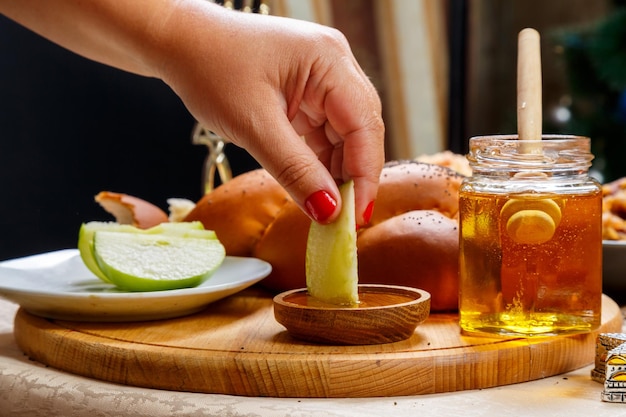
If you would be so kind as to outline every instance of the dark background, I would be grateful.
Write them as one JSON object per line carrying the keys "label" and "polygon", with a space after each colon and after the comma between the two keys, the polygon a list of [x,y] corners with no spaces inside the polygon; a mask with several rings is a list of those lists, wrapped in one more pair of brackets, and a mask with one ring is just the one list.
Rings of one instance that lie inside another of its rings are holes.
{"label": "dark background", "polygon": [[[87,60],[48,41],[0,15],[0,260],[64,248],[76,247],[80,223],[93,220],[114,220],[93,199],[96,194],[104,190],[127,193],[143,198],[167,210],[167,198],[180,197],[197,201],[201,196],[202,165],[207,152],[206,147],[191,144],[191,136],[195,121],[175,94],[161,81],[134,75]],[[235,174],[258,166],[247,153],[233,145],[228,145],[227,153]]]}

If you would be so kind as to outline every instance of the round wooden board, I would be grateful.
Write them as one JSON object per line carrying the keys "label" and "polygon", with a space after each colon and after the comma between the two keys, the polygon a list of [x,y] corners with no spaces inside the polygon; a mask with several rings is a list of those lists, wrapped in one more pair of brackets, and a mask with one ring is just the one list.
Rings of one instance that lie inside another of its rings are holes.
{"label": "round wooden board", "polygon": [[461,335],[456,315],[432,314],[407,341],[369,346],[330,346],[311,344],[294,340],[274,318],[271,296],[254,287],[208,306],[205,311],[186,317],[161,321],[129,323],[88,323],[43,319],[20,309],[15,318],[14,334],[19,347],[30,357],[47,365],[76,374],[121,384],[160,389],[254,396],[290,397],[362,397],[415,395],[492,387],[528,381],[566,372],[593,363],[595,355],[595,341],[598,333],[622,331],[622,313],[614,301],[603,295],[602,327],[594,333],[545,338],[505,339]]}

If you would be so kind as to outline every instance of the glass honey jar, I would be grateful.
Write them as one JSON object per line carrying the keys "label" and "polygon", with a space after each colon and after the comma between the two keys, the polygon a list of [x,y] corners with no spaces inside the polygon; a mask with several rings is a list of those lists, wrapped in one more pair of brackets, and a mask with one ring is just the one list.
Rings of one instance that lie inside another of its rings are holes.
{"label": "glass honey jar", "polygon": [[520,140],[515,135],[474,137],[470,139],[468,159],[474,173],[461,184],[459,205],[460,217],[460,296],[459,304],[460,326],[464,332],[476,332],[509,336],[545,336],[585,332],[598,328],[601,322],[602,290],[602,197],[600,184],[587,174],[592,160],[589,138],[573,136],[544,135],[542,140],[532,141]]}

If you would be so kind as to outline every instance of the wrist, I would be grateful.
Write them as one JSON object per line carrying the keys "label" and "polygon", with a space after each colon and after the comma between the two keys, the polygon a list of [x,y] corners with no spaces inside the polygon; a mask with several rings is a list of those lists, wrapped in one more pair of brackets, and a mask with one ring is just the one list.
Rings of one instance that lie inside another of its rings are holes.
{"label": "wrist", "polygon": [[162,10],[154,15],[150,21],[146,36],[149,46],[146,50],[144,57],[146,65],[152,76],[161,79],[171,86],[177,76],[176,65],[182,62],[188,62],[188,56],[201,53],[198,49],[198,43],[212,43],[210,37],[212,33],[219,33],[220,14],[227,12],[223,7],[205,0],[187,0],[174,2],[166,1]]}

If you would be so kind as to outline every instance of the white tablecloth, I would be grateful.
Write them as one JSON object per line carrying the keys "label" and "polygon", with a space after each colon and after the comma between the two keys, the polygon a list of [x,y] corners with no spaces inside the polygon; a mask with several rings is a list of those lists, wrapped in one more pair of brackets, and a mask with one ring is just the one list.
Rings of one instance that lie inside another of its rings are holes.
{"label": "white tablecloth", "polygon": [[604,386],[590,379],[591,365],[569,373],[531,382],[487,389],[408,397],[343,399],[293,399],[257,398],[164,391],[117,385],[73,375],[50,368],[30,360],[18,349],[13,338],[13,319],[18,306],[0,298],[0,416],[20,417],[24,416],[61,417],[144,416],[148,417],[171,416],[217,416],[222,417],[241,416],[252,417],[259,416],[322,417],[345,416],[444,416],[564,416],[626,416],[626,404],[603,403],[599,397]]}

